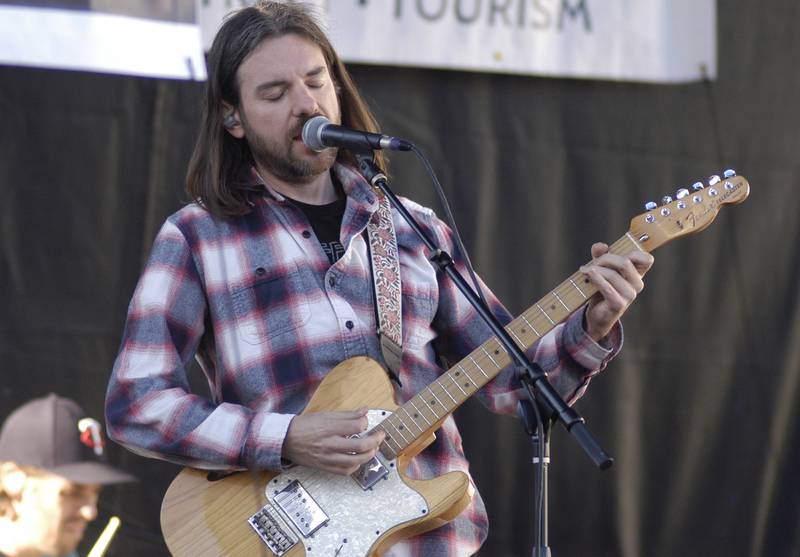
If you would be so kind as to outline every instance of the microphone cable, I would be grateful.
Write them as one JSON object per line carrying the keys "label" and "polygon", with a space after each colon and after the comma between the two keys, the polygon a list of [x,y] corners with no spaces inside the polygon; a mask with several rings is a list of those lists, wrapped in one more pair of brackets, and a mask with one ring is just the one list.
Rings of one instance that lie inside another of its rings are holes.
{"label": "microphone cable", "polygon": [[[474,287],[482,303],[490,309],[487,303],[474,271],[469,255],[463,244],[458,228],[442,187],[430,162],[421,150],[413,143],[409,143],[410,149],[418,158],[423,165],[431,180],[444,211],[446,221],[451,228],[456,247],[460,252]],[[545,473],[545,461],[547,457],[545,451],[545,432],[543,418],[537,404],[531,403],[537,419],[537,434],[539,439],[537,456],[540,465],[534,482],[538,484],[537,497],[534,503],[537,510],[534,535],[535,553],[536,557],[546,557],[541,555],[544,530],[544,492],[546,480]],[[529,391],[532,400],[534,400],[533,392],[529,385],[525,384]]]}
{"label": "microphone cable", "polygon": [[431,180],[434,185],[434,188],[445,213],[445,218],[453,233],[453,238],[457,249],[460,253],[472,281],[474,290],[476,291],[481,301],[486,308],[490,309],[485,298],[476,276],[468,253],[464,246],[454,218],[442,187],[430,162],[421,150],[413,143],[409,143],[410,149],[418,158],[423,165]]}

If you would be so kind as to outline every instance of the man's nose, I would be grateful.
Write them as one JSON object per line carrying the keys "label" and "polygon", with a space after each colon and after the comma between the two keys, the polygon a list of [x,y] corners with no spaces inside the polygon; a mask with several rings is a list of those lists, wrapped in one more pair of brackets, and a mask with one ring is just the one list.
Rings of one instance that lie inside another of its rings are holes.
{"label": "man's nose", "polygon": [[319,107],[316,98],[307,86],[303,86],[296,89],[293,101],[293,107],[294,115],[300,117],[315,114],[319,112]]}
{"label": "man's nose", "polygon": [[80,508],[80,516],[88,522],[92,521],[96,518],[98,513],[97,508],[97,503],[96,499],[92,498],[91,500],[88,500],[83,503]]}

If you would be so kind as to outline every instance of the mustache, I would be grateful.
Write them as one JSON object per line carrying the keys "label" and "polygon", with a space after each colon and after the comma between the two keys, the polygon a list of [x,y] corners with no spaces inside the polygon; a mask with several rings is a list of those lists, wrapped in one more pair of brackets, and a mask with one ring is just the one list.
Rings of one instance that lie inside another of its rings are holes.
{"label": "mustache", "polygon": [[319,112],[305,117],[298,121],[297,125],[295,125],[290,128],[290,132],[292,137],[301,136],[303,128],[308,120],[318,116],[322,116],[327,118],[327,116]]}

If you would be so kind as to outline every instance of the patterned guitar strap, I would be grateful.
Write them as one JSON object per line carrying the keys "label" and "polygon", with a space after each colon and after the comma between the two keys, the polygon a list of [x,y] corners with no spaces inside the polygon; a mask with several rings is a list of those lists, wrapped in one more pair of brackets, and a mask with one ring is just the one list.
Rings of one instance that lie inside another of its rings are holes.
{"label": "patterned guitar strap", "polygon": [[402,355],[402,317],[400,268],[397,241],[391,213],[391,205],[386,197],[378,192],[379,208],[372,216],[367,227],[374,291],[374,297],[378,327],[377,333],[379,338],[381,350],[391,378],[402,386],[399,378]]}

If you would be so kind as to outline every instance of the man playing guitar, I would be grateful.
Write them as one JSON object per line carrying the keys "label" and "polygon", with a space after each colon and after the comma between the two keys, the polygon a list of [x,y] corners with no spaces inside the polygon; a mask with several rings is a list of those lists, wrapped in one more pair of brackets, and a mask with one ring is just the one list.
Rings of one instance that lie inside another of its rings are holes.
{"label": "man playing guitar", "polygon": [[[110,437],[137,453],[208,470],[281,470],[293,464],[336,475],[350,475],[378,454],[386,432],[368,428],[368,408],[302,413],[330,369],[351,358],[364,355],[383,364],[372,285],[373,272],[365,229],[383,200],[354,168],[353,154],[343,149],[310,150],[300,139],[304,122],[316,115],[355,129],[376,130],[374,119],[324,33],[301,5],[260,2],[227,18],[210,49],[203,121],[187,175],[187,191],[196,201],[169,217],[159,232],[131,302],[123,340],[108,388],[106,414]],[[402,353],[394,395],[399,403],[408,401],[443,373],[441,362],[456,362],[489,338],[491,333],[453,285],[429,262],[429,253],[396,212],[393,217],[402,287]],[[654,262],[651,254],[641,251],[616,256],[600,243],[591,246],[592,262],[580,271],[598,292],[587,303],[528,350],[568,403],[582,395],[589,381],[621,349],[619,318],[643,288],[642,277]],[[463,512],[447,524],[384,548],[389,555],[469,555],[478,551],[488,532],[487,516],[477,492]],[[446,416],[434,442],[412,460],[406,474],[414,479],[469,469],[454,419]],[[520,396],[520,386],[509,368],[498,375],[476,394],[491,411],[512,413]],[[455,250],[450,230],[428,208],[403,200],[430,235],[452,254]],[[212,392],[211,401],[190,392],[185,369],[193,357],[200,362]],[[488,288],[483,289],[490,306],[505,324],[512,318]]]}

